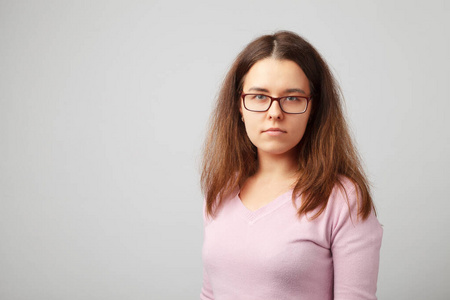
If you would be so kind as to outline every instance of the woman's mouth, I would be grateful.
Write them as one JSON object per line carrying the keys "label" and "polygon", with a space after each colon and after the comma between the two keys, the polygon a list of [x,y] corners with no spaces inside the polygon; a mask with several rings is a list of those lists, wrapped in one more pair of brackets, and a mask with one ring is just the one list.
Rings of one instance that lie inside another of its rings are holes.
{"label": "woman's mouth", "polygon": [[269,135],[274,136],[278,136],[283,134],[287,132],[279,128],[270,128],[265,130],[264,129],[263,133],[267,133]]}

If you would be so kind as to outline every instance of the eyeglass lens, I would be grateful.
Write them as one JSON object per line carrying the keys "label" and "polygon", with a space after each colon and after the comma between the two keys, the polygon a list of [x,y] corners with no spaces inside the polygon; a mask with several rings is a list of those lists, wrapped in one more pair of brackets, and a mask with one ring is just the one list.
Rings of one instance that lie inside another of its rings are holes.
{"label": "eyeglass lens", "polygon": [[[302,113],[306,111],[307,106],[308,102],[306,98],[301,97],[297,96],[287,96],[279,99],[279,103],[283,111],[287,113]],[[270,108],[272,102],[270,97],[265,95],[255,94],[249,94],[244,96],[244,102],[246,109],[253,111],[261,112],[266,111]]]}

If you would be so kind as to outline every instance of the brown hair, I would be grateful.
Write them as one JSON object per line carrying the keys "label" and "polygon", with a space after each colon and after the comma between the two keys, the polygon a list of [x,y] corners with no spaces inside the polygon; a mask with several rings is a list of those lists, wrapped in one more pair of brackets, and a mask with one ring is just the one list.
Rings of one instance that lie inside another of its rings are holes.
{"label": "brown hair", "polygon": [[340,180],[343,176],[351,180],[358,190],[358,216],[365,220],[374,208],[367,179],[362,168],[358,154],[352,140],[342,111],[340,90],[328,66],[314,47],[301,37],[294,33],[286,31],[281,31],[271,35],[264,35],[253,41],[239,54],[224,80],[210,123],[210,129],[204,147],[201,184],[206,200],[206,212],[213,217],[217,209],[222,205],[224,199],[256,172],[258,165],[255,146],[251,143],[246,133],[244,125],[240,120],[239,106],[244,76],[257,61],[269,57],[290,60],[298,64],[309,80],[311,95],[313,103],[308,125],[304,135],[298,145],[298,163],[299,177],[292,196],[302,195],[301,205],[298,209],[298,216],[318,210],[312,218],[316,218],[324,211],[333,188],[337,183],[345,191],[343,184]]}

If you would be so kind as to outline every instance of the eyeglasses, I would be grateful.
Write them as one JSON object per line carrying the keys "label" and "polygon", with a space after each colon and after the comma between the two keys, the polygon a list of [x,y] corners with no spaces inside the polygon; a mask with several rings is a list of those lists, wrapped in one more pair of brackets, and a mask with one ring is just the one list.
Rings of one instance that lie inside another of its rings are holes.
{"label": "eyeglasses", "polygon": [[301,114],[306,112],[311,97],[301,96],[296,95],[280,97],[277,98],[262,94],[246,94],[242,93],[241,96],[243,100],[244,106],[248,111],[257,112],[263,112],[268,111],[274,101],[278,101],[279,104],[282,111],[289,114]]}

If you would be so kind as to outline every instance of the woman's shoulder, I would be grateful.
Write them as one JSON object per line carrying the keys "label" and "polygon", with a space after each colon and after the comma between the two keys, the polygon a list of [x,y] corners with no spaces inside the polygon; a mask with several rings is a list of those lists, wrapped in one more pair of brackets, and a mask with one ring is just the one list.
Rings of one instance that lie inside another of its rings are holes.
{"label": "woman's shoulder", "polygon": [[339,188],[341,191],[352,192],[358,189],[358,188],[354,180],[353,180],[347,176],[343,175],[339,175],[335,184],[334,189]]}
{"label": "woman's shoulder", "polygon": [[227,209],[229,205],[236,201],[234,201],[238,195],[240,190],[238,185],[237,187],[232,188],[226,195],[225,194],[221,202],[219,204],[219,197],[215,199],[215,200],[212,204],[212,214],[207,213],[207,205],[206,196],[203,200],[203,217],[204,225],[206,226],[210,224],[217,216],[223,213],[223,211]]}
{"label": "woman's shoulder", "polygon": [[379,248],[382,239],[383,229],[379,222],[373,207],[367,216],[363,217],[360,209],[363,204],[360,189],[356,183],[349,178],[342,176],[339,181],[335,186],[330,196],[326,210],[331,230],[332,244],[336,244],[336,240],[345,241],[342,245],[353,243],[362,243],[366,242],[375,245]]}
{"label": "woman's shoulder", "polygon": [[[354,221],[360,219],[358,214],[363,201],[360,189],[356,183],[350,178],[346,176],[341,175],[336,182],[331,193],[327,204],[326,211],[331,215],[336,216],[346,216]],[[370,214],[374,214],[373,210]]]}

